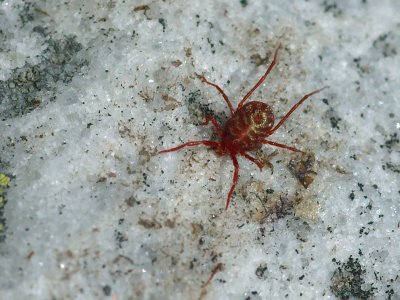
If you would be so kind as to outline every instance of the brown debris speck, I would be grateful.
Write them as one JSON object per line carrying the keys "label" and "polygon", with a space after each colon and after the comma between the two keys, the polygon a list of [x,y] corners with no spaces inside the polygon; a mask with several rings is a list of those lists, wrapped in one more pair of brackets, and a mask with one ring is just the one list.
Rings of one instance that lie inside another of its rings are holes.
{"label": "brown debris speck", "polygon": [[180,67],[178,66],[182,65],[182,61],[178,60],[174,60],[176,61],[172,61],[171,64],[175,67]]}
{"label": "brown debris speck", "polygon": [[289,214],[292,208],[299,203],[299,199],[293,198],[288,196],[284,194],[273,192],[269,192],[261,181],[253,181],[241,190],[243,198],[247,204],[247,210],[252,220],[260,223],[264,223],[268,220],[273,221],[277,219],[282,218]]}
{"label": "brown debris speck", "polygon": [[166,111],[173,110],[181,105],[175,98],[170,96],[166,94],[163,94],[162,97],[163,101],[164,99],[165,104],[164,108],[161,110]]}
{"label": "brown debris speck", "polygon": [[138,222],[138,224],[143,226],[144,227],[148,229],[158,229],[162,228],[162,224],[157,221],[153,219],[146,219],[140,218]]}
{"label": "brown debris speck", "polygon": [[185,48],[185,53],[186,57],[191,57],[192,55],[192,48]]}
{"label": "brown debris speck", "polygon": [[172,229],[176,226],[176,222],[177,218],[176,217],[172,219],[167,218],[164,222],[164,225]]}
{"label": "brown debris speck", "polygon": [[154,93],[152,91],[144,90],[146,91],[140,90],[142,91],[139,91],[138,95],[143,99],[144,99],[145,102],[148,103],[154,100]]}
{"label": "brown debris speck", "polygon": [[130,207],[133,207],[136,202],[136,201],[135,197],[131,196],[125,199],[125,201],[126,205]]}
{"label": "brown debris speck", "polygon": [[303,155],[302,155],[295,158],[291,159],[288,165],[288,167],[291,172],[305,188],[309,188],[307,187],[313,182],[315,177],[317,174],[313,169],[315,165],[315,157],[312,153],[308,153]]}
{"label": "brown debris speck", "polygon": [[208,279],[204,285],[202,287],[204,288],[205,287],[211,282],[214,277],[216,273],[222,271],[223,267],[223,264],[221,263],[217,263],[219,264],[215,265],[211,272],[211,273]]}
{"label": "brown debris speck", "polygon": [[149,9],[149,6],[147,5],[138,5],[140,6],[136,6],[134,9],[135,12],[140,11],[145,11]]}

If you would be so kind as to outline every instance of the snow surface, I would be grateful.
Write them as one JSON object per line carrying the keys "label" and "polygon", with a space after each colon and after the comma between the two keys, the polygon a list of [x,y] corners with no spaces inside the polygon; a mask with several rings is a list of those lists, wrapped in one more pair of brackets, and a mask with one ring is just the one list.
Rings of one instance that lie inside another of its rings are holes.
{"label": "snow surface", "polygon": [[[400,58],[400,1],[264,1],[260,0],[212,1],[37,1],[0,1],[0,172],[12,178],[4,197],[7,201],[1,211],[6,229],[0,247],[0,299],[322,299],[343,298],[400,299],[400,215]],[[273,108],[276,118],[281,118],[302,95],[324,86],[330,87],[306,101],[270,139],[305,150],[311,156],[311,183],[306,189],[288,166],[306,156],[264,145],[258,156],[268,156],[274,171],[266,167],[261,173],[254,164],[239,156],[240,179],[229,209],[223,210],[233,175],[233,166],[228,156],[220,157],[206,147],[187,148],[168,154],[156,155],[158,151],[192,140],[218,139],[211,127],[201,125],[205,113],[211,113],[223,124],[229,116],[229,110],[218,92],[198,79],[199,74],[220,85],[235,106],[266,70],[278,43],[282,45],[277,66],[250,99],[265,101]]]}

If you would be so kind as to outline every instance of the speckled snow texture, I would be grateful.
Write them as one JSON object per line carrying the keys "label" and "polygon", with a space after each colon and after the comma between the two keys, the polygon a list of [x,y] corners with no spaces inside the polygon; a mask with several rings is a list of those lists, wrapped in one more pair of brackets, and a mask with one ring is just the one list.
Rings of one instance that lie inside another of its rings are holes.
{"label": "speckled snow texture", "polygon": [[[400,299],[400,219],[399,215],[400,191],[400,34],[400,1],[282,1],[245,0],[225,1],[2,1],[0,5],[0,171],[12,177],[3,211],[6,222],[5,240],[0,243],[0,299],[324,299],[341,298]],[[226,104],[214,89],[202,83],[195,74],[203,74],[210,80],[219,84],[236,105],[266,69],[279,42],[282,46],[278,64],[251,99],[269,102],[278,119],[304,94],[328,84],[330,88],[312,97],[270,139],[306,150],[316,161],[310,165],[313,180],[306,190],[287,165],[303,158],[286,150],[263,146],[264,156],[270,155],[273,171],[267,167],[261,172],[249,161],[240,158],[240,178],[230,208],[223,210],[234,171],[229,157],[219,157],[210,149],[199,147],[156,156],[157,151],[191,140],[217,138],[210,126],[200,126],[205,113],[212,114],[222,123],[230,116]]]}

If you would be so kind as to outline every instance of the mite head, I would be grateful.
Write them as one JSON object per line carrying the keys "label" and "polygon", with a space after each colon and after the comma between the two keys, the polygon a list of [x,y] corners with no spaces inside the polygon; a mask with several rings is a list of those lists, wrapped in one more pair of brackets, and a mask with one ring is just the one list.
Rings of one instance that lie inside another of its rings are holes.
{"label": "mite head", "polygon": [[274,115],[272,110],[270,106],[262,102],[255,101],[249,102],[243,106],[242,111],[243,109],[243,115],[247,120],[249,127],[250,131],[253,131],[257,135],[264,135],[271,130],[274,124]]}

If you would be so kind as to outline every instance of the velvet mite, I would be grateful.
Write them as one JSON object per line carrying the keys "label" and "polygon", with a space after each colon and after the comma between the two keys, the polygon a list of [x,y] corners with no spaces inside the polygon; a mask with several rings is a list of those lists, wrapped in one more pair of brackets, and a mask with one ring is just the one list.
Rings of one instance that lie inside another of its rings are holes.
{"label": "velvet mite", "polygon": [[274,127],[275,116],[270,106],[264,102],[254,101],[245,103],[256,89],[262,84],[277,62],[277,56],[281,45],[279,45],[275,51],[273,59],[266,72],[258,81],[255,85],[242,99],[235,110],[230,100],[221,88],[217,85],[209,81],[203,76],[200,77],[203,82],[212,86],[220,93],[226,102],[231,112],[231,117],[226,123],[224,127],[221,127],[217,120],[211,116],[206,116],[205,125],[211,122],[222,141],[200,140],[202,141],[190,141],[179,146],[160,151],[158,154],[166,153],[176,151],[185,147],[192,146],[203,145],[208,146],[214,149],[218,155],[229,155],[234,165],[234,170],[233,181],[227,197],[225,209],[228,208],[232,195],[238,180],[239,168],[237,157],[239,154],[257,165],[262,172],[263,165],[254,157],[250,156],[247,152],[260,148],[263,143],[297,152],[305,153],[296,148],[265,139],[274,133],[306,99],[328,87],[321,88],[305,95],[300,99],[278,123]]}

